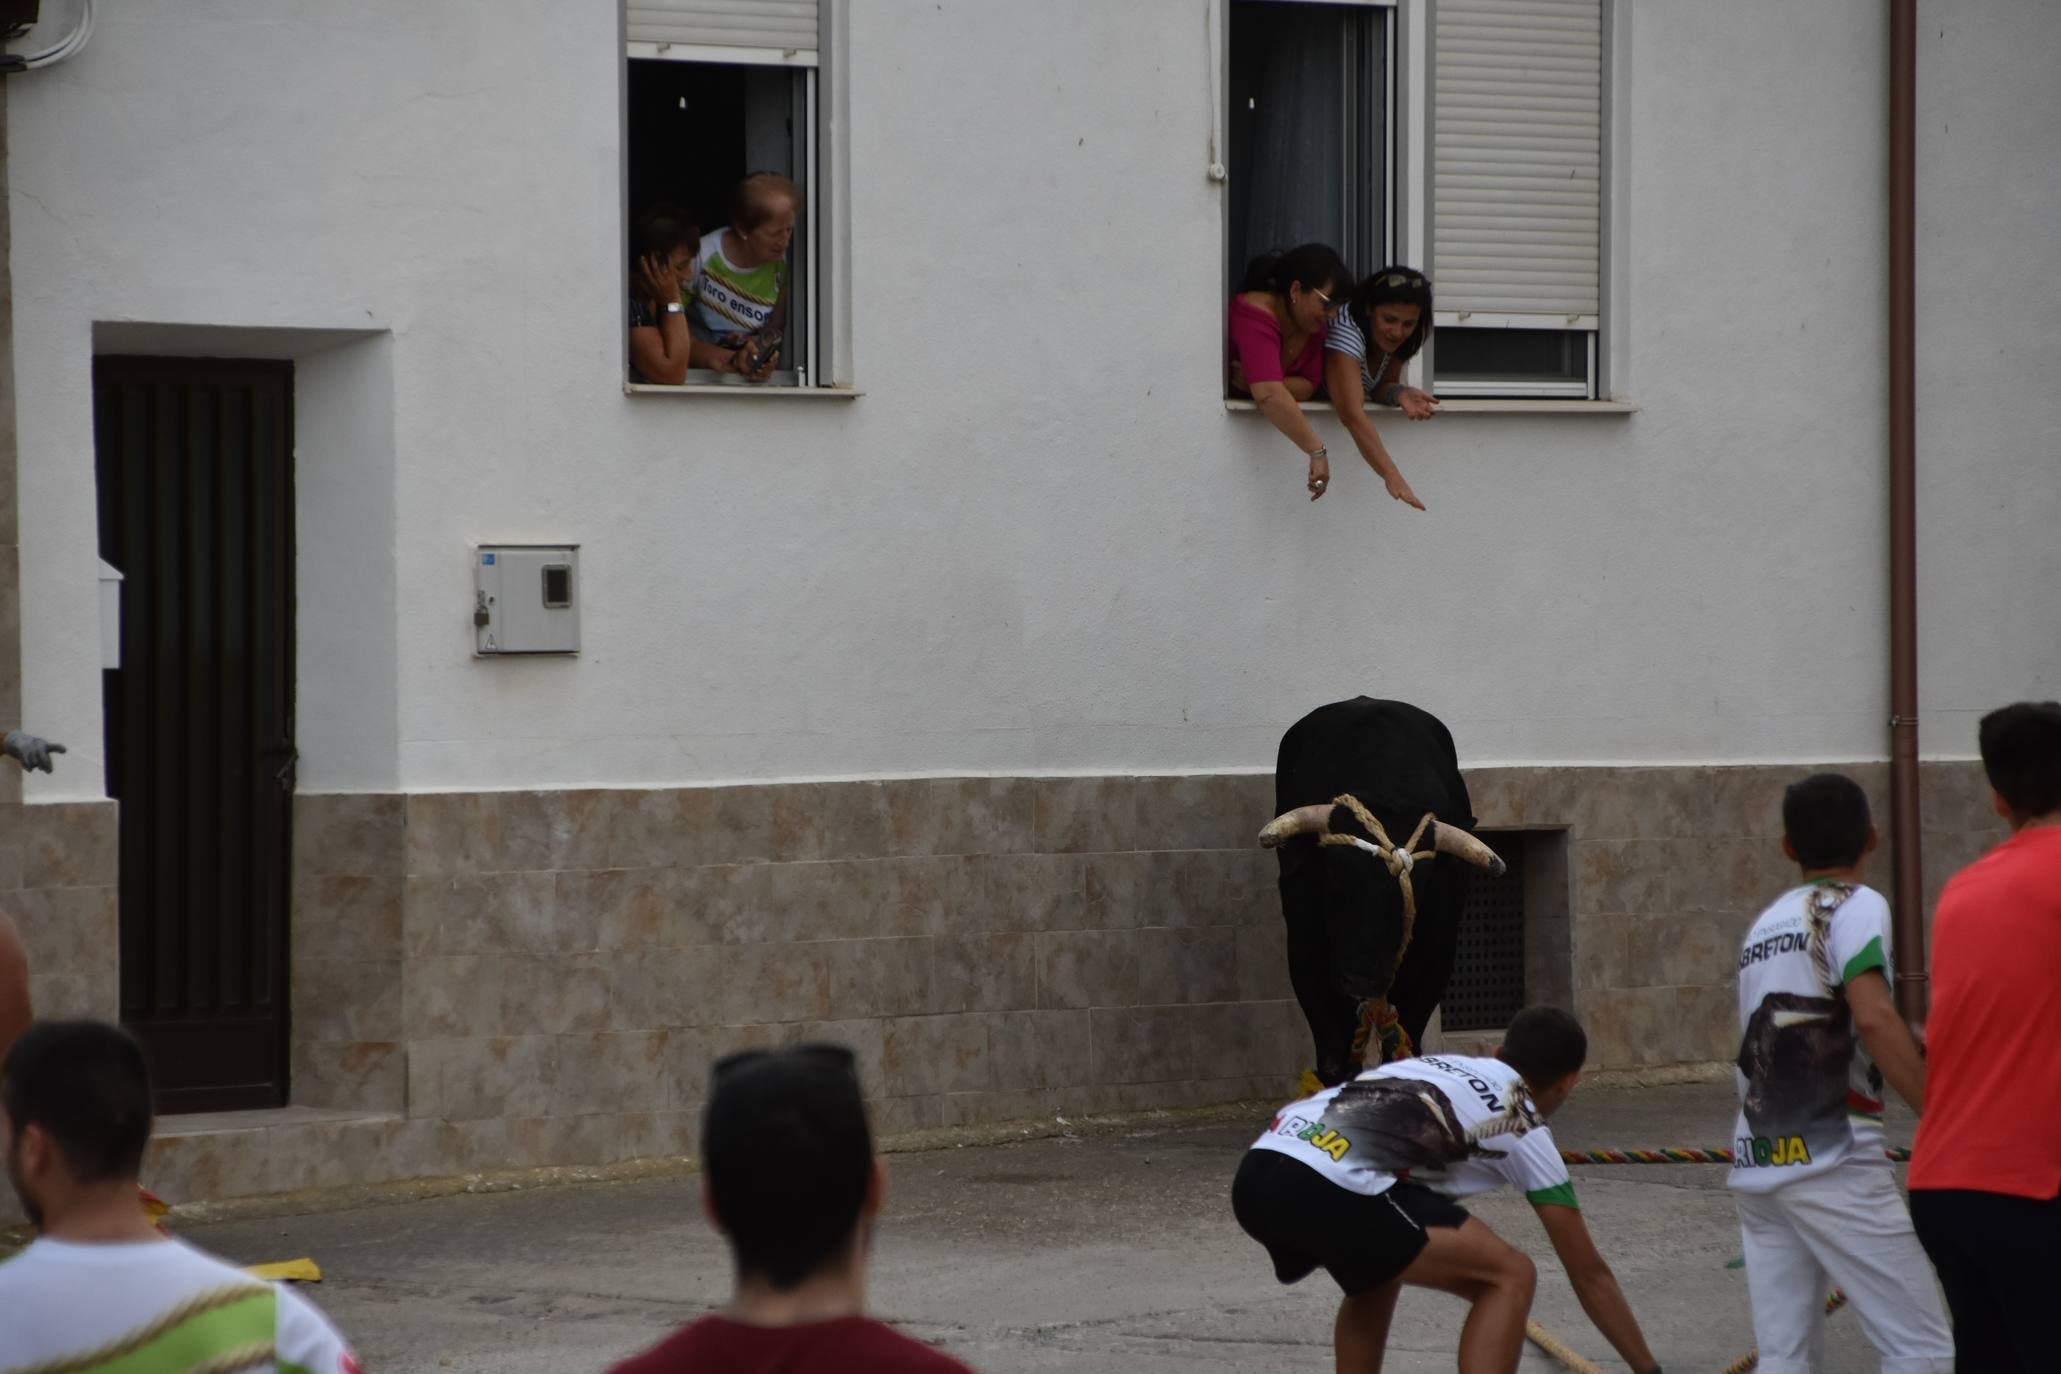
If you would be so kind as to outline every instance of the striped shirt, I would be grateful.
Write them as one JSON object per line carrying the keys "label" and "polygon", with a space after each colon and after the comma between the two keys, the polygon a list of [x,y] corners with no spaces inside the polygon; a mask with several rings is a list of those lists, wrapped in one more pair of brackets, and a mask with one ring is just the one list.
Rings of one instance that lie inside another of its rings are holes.
{"label": "striped shirt", "polygon": [[358,1366],[345,1340],[315,1307],[285,1287],[255,1280],[238,1269],[176,1239],[87,1244],[45,1238],[0,1265],[0,1374],[235,1374],[239,1371],[278,1371],[282,1374],[358,1374]]}
{"label": "striped shirt", "polygon": [[1375,388],[1393,360],[1393,354],[1379,352],[1371,363],[1368,356],[1369,350],[1365,337],[1350,311],[1342,311],[1331,321],[1325,345],[1327,349],[1358,359],[1360,363],[1363,390],[1369,400],[1373,400]]}

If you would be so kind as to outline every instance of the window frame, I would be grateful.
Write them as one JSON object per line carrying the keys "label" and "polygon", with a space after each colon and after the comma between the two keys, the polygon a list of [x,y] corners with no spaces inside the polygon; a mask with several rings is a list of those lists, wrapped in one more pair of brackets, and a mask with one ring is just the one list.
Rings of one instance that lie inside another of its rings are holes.
{"label": "window frame", "polygon": [[[1413,0],[1212,0],[1207,11],[1212,49],[1208,56],[1213,66],[1214,148],[1210,176],[1224,185],[1224,194],[1219,197],[1219,280],[1225,284],[1225,309],[1234,293],[1234,270],[1244,265],[1231,262],[1233,196],[1229,186],[1240,170],[1229,165],[1231,88],[1230,26],[1231,8],[1235,4],[1311,4],[1380,11],[1384,25],[1381,100],[1366,102],[1366,108],[1382,110],[1382,209],[1378,238],[1382,262],[1367,264],[1350,263],[1350,253],[1357,249],[1340,245],[1340,253],[1348,256],[1349,264],[1366,274],[1399,260],[1403,196],[1398,126],[1404,115],[1403,64],[1399,61],[1406,23],[1404,11]],[[1345,130],[1345,157],[1349,164],[1353,149],[1364,142],[1365,130]],[[1341,64],[1352,61],[1349,54],[1341,54]],[[1341,168],[1342,177],[1350,177],[1349,168]]]}
{"label": "window frame", "polygon": [[[1549,317],[1433,310],[1434,327],[1424,351],[1426,370],[1435,383],[1430,389],[1442,399],[1561,400],[1589,401],[1601,398],[1599,387],[1601,314],[1569,316],[1562,321]],[[1502,380],[1459,380],[1439,378],[1436,357],[1439,329],[1449,328],[1531,330],[1554,333],[1578,333],[1586,335],[1587,366],[1582,380],[1553,381],[1512,377]]]}
{"label": "window frame", "polygon": [[846,221],[845,173],[849,163],[846,82],[841,78],[848,51],[848,0],[819,0],[817,45],[814,50],[757,48],[629,41],[626,0],[618,5],[618,248],[620,292],[626,296],[632,272],[628,242],[633,211],[629,203],[629,169],[632,134],[629,118],[630,62],[643,61],[788,69],[803,74],[793,108],[800,146],[796,172],[806,207],[793,259],[790,291],[804,319],[804,355],[795,369],[782,369],[775,377],[793,375],[793,382],[751,383],[698,368],[679,386],[630,381],[629,329],[621,330],[621,372],[625,394],[702,394],[786,396],[854,396],[849,325],[849,227]]}
{"label": "window frame", "polygon": [[[1599,99],[1598,312],[1563,317],[1433,309],[1433,332],[1412,368],[1420,370],[1412,382],[1445,399],[1546,404],[1622,401],[1627,370],[1617,312],[1623,299],[1620,254],[1624,227],[1619,218],[1628,202],[1618,183],[1620,151],[1625,145],[1626,104],[1618,97],[1619,57],[1631,51],[1628,31],[1632,6],[1613,0],[1599,0]],[[1532,329],[1587,332],[1588,367],[1584,383],[1512,380],[1440,382],[1436,365],[1438,329],[1447,327]],[[1425,135],[1413,184],[1419,189],[1424,209],[1421,240],[1428,255],[1434,245],[1436,212],[1433,170],[1436,156],[1435,27],[1427,13],[1417,50],[1423,75],[1413,107]]]}

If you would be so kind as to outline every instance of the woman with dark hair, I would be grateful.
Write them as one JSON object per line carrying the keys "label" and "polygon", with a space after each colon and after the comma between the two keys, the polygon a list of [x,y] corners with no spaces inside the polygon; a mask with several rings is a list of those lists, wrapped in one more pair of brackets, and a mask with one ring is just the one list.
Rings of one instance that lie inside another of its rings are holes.
{"label": "woman with dark hair", "polygon": [[687,380],[692,342],[684,296],[692,292],[696,278],[696,259],[701,240],[699,230],[684,210],[659,208],[640,213],[633,227],[629,324],[630,381],[677,386]]}
{"label": "woman with dark hair", "polygon": [[1322,387],[1325,338],[1328,324],[1342,308],[1350,273],[1336,251],[1323,244],[1307,244],[1278,255],[1255,258],[1228,309],[1227,328],[1229,384],[1233,393],[1249,395],[1258,409],[1309,458],[1308,487],[1312,501],[1322,496],[1329,483],[1328,452],[1300,407]]}
{"label": "woman with dark hair", "polygon": [[1432,286],[1424,275],[1408,267],[1390,266],[1365,279],[1353,291],[1347,307],[1332,324],[1326,338],[1324,367],[1330,401],[1366,462],[1380,476],[1393,499],[1424,509],[1388,452],[1364,406],[1366,399],[1400,409],[1411,420],[1425,420],[1437,413],[1437,400],[1429,393],[1400,381],[1405,364],[1418,353],[1432,330]]}

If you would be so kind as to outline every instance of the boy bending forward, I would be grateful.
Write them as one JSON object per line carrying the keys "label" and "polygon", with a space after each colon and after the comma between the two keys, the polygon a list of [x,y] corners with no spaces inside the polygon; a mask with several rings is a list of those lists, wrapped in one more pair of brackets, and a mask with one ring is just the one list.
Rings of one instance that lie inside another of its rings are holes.
{"label": "boy bending forward", "polygon": [[1514,1018],[1496,1058],[1433,1055],[1391,1063],[1283,1108],[1244,1158],[1233,1186],[1233,1207],[1241,1226],[1268,1250],[1281,1283],[1295,1283],[1322,1266],[1345,1292],[1335,1326],[1336,1368],[1361,1374],[1379,1374],[1395,1301],[1404,1283],[1453,1293],[1471,1303],[1459,1346],[1460,1374],[1509,1374],[1517,1369],[1536,1278],[1533,1263],[1454,1201],[1509,1184],[1531,1200],[1587,1314],[1636,1374],[1659,1371],[1611,1271],[1591,1242],[1558,1149],[1543,1122],[1572,1094],[1586,1055],[1586,1035],[1572,1016],[1553,1008],[1531,1008]]}

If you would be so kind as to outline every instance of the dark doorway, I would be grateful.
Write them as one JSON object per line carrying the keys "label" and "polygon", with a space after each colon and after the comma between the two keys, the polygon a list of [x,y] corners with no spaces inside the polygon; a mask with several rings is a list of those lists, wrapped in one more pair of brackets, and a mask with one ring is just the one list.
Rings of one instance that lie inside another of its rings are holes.
{"label": "dark doorway", "polygon": [[294,783],[292,381],[290,362],[103,356],[94,365],[100,555],[123,573],[120,668],[105,673],[105,738],[109,791],[120,803],[120,952],[122,1016],[149,1054],[161,1113],[270,1107],[287,1101],[290,802]]}

